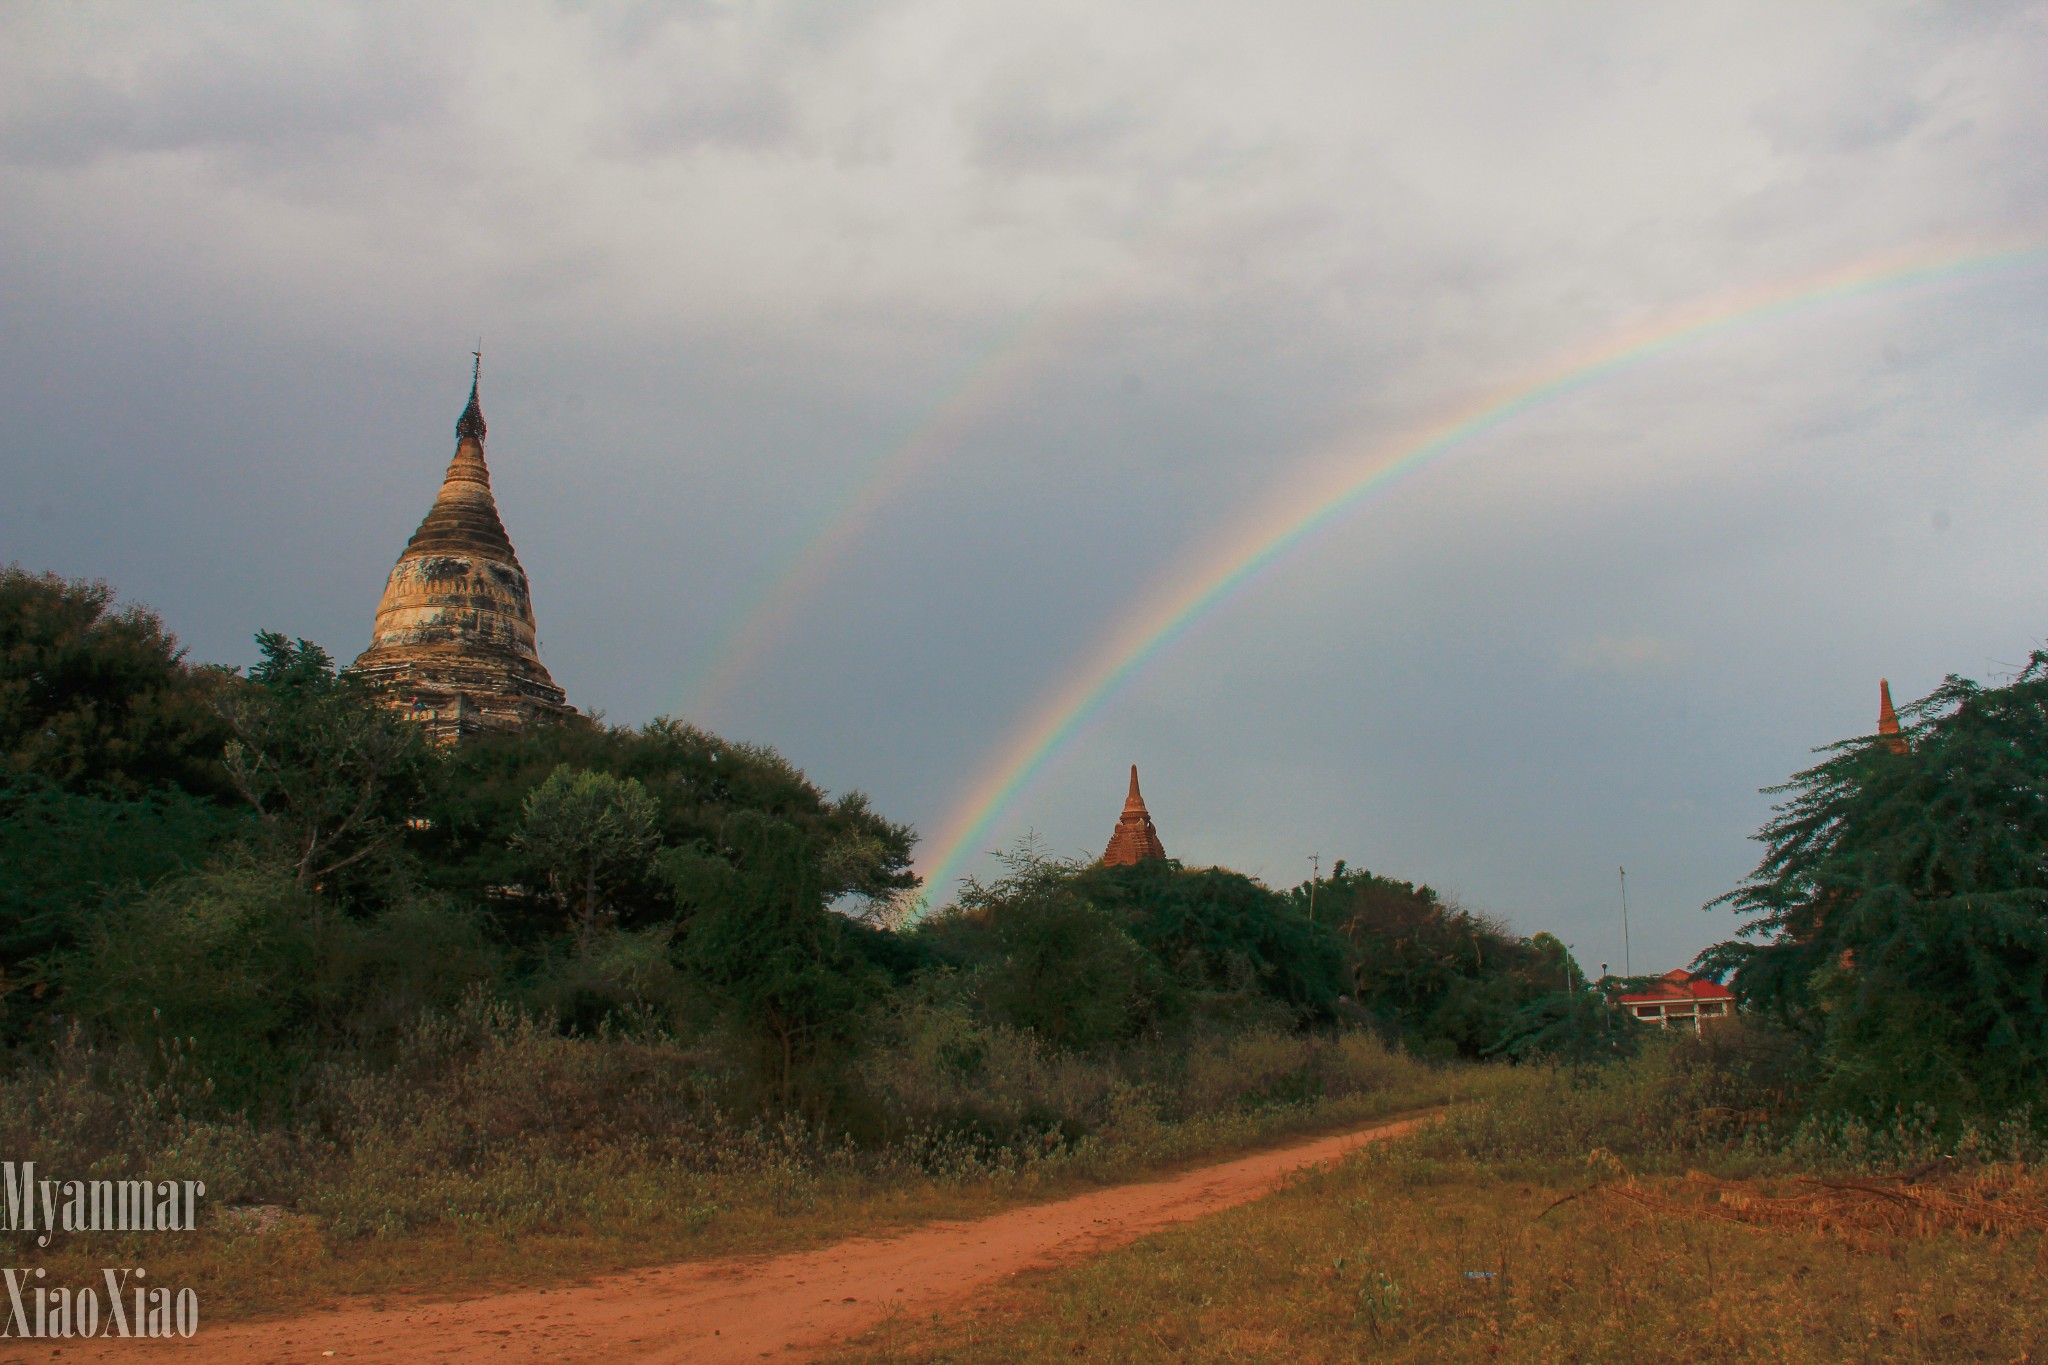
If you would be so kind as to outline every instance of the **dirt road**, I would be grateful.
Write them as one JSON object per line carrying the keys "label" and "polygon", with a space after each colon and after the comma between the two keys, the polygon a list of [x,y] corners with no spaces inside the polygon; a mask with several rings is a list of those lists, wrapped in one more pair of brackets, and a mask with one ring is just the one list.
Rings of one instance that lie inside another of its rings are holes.
{"label": "dirt road", "polygon": [[1399,1135],[1427,1119],[1412,1118],[1260,1153],[1148,1183],[1116,1187],[972,1221],[930,1223],[890,1237],[856,1239],[802,1253],[651,1268],[575,1285],[384,1310],[356,1305],[290,1319],[201,1329],[190,1342],[155,1343],[127,1340],[64,1343],[64,1349],[0,1358],[72,1362],[180,1359],[215,1365],[373,1361],[603,1362],[607,1365],[652,1365],[801,1360],[873,1325],[893,1310],[927,1312],[968,1298],[979,1286],[1023,1271],[1069,1263],[1157,1230],[1256,1199],[1296,1170],[1332,1160],[1358,1145]]}

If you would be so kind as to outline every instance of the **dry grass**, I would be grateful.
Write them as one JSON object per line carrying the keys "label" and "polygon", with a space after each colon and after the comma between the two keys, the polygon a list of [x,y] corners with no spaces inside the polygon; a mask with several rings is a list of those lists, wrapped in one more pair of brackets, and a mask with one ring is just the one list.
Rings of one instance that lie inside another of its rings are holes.
{"label": "dry grass", "polygon": [[[857,1145],[793,1123],[733,1125],[702,1095],[696,1060],[655,1047],[557,1038],[524,1025],[483,1029],[460,1047],[436,1041],[428,1066],[356,1075],[338,1092],[334,1136],[186,1119],[164,1095],[78,1055],[61,1071],[17,1077],[0,1097],[0,1138],[35,1155],[44,1174],[159,1172],[209,1180],[211,1217],[196,1234],[167,1237],[67,1236],[36,1258],[56,1277],[90,1274],[97,1265],[146,1264],[153,1278],[198,1287],[214,1322],[306,1307],[337,1297],[444,1296],[565,1281],[648,1264],[795,1249],[937,1218],[969,1218],[1450,1100],[1498,1083],[1498,1071],[1425,1068],[1360,1036],[1327,1044],[1285,1036],[1240,1038],[1197,1049],[1166,1078],[1157,1059],[1091,1064],[1010,1044],[980,1076],[981,1123],[923,1122],[882,1143]],[[891,1079],[924,1107],[917,1086],[955,1107],[962,1087],[949,1071],[896,1060]],[[990,1128],[1027,1102],[1040,1112],[1087,1121],[1083,1137],[1022,1123]],[[1267,1103],[1258,1097],[1306,1067],[1325,1093],[1311,1102]],[[261,1214],[222,1217],[230,1204],[258,1204]]]}
{"label": "dry grass", "polygon": [[844,1351],[841,1363],[962,1361],[1628,1361],[2048,1361],[2048,1165],[2019,1125],[1950,1139],[1948,1158],[1926,1156],[1926,1136],[1908,1124],[1884,1135],[1811,1125],[1772,1140],[1751,1123],[1689,1122],[1710,1110],[1690,1059],[1673,1053],[1594,1075],[1530,1072],[1419,1135],[1304,1176],[1272,1198],[1146,1240],[1087,1264],[1021,1281],[951,1315],[893,1320]]}
{"label": "dry grass", "polygon": [[1790,1181],[1726,1180],[1695,1170],[1676,1186],[1630,1178],[1596,1186],[1559,1203],[1583,1197],[1630,1206],[1654,1215],[1717,1220],[1784,1231],[1920,1238],[1947,1231],[1998,1237],[2048,1232],[2048,1173],[2014,1165],[1963,1173],[1932,1170],[1857,1179],[1801,1177]]}

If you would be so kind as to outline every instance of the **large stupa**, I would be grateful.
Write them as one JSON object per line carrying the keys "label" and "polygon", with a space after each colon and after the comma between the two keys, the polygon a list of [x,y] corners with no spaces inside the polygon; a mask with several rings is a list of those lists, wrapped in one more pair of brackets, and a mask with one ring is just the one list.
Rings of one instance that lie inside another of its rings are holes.
{"label": "large stupa", "polygon": [[528,581],[496,510],[484,454],[486,426],[479,402],[480,355],[467,405],[456,424],[457,447],[434,503],[395,565],[377,610],[371,645],[350,666],[442,742],[478,730],[518,730],[541,720],[574,713],[539,657]]}

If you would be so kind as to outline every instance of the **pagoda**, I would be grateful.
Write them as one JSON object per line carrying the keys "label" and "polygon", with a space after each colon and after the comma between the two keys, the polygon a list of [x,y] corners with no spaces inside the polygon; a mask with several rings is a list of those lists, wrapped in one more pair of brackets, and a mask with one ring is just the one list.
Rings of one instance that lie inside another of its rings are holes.
{"label": "pagoda", "polygon": [[1140,792],[1137,768],[1133,764],[1126,802],[1101,861],[1106,866],[1132,865],[1147,859],[1164,859],[1167,855]]}
{"label": "pagoda", "polygon": [[476,358],[468,403],[456,424],[457,447],[433,505],[397,561],[378,606],[370,645],[350,667],[442,743],[479,730],[517,731],[540,720],[575,714],[537,654],[535,622],[528,581],[495,507],[484,450],[487,429],[479,402],[480,354]]}
{"label": "pagoda", "polygon": [[1890,694],[1888,680],[1880,679],[1880,712],[1877,730],[1880,743],[1891,752],[1904,754],[1909,751],[1909,744],[1904,735]]}

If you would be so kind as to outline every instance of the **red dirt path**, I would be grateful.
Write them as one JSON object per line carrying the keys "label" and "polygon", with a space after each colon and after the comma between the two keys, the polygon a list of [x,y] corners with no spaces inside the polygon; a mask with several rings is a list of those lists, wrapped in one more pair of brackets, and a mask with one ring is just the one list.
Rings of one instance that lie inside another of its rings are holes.
{"label": "red dirt path", "polygon": [[1297,1170],[1331,1161],[1355,1147],[1408,1132],[1427,1118],[1411,1118],[1252,1155],[1152,1182],[1115,1187],[969,1222],[936,1222],[887,1237],[854,1239],[807,1252],[650,1268],[550,1290],[523,1290],[463,1300],[385,1309],[351,1305],[289,1319],[202,1328],[191,1341],[147,1343],[135,1340],[77,1342],[8,1359],[115,1361],[170,1358],[215,1365],[373,1361],[603,1362],[607,1365],[653,1365],[802,1360],[872,1326],[893,1311],[926,1312],[959,1302],[990,1281],[1085,1258],[1163,1228],[1257,1199]]}

